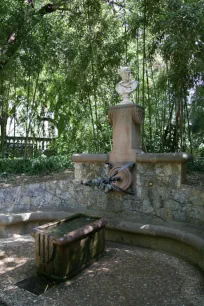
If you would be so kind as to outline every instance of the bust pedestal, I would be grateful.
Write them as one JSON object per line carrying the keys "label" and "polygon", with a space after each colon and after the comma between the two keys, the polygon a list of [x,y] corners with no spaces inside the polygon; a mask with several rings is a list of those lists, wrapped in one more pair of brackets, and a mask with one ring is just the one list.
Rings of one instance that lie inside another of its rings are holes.
{"label": "bust pedestal", "polygon": [[109,119],[113,128],[113,148],[109,155],[108,161],[113,166],[118,163],[135,162],[136,160],[136,153],[142,153],[141,146],[141,137],[140,126],[144,120],[144,107],[134,104],[130,103],[128,104],[120,104],[109,108],[109,114],[108,112]]}

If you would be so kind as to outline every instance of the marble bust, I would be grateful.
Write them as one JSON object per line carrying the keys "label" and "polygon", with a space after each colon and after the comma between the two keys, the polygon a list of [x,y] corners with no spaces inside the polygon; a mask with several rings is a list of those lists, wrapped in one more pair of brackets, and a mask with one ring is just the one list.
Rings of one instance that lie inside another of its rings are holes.
{"label": "marble bust", "polygon": [[116,89],[117,93],[121,95],[123,99],[121,103],[119,104],[125,104],[132,103],[130,100],[130,94],[137,88],[138,82],[139,81],[133,80],[132,81],[131,71],[129,67],[120,67],[119,73],[122,79],[116,86]]}

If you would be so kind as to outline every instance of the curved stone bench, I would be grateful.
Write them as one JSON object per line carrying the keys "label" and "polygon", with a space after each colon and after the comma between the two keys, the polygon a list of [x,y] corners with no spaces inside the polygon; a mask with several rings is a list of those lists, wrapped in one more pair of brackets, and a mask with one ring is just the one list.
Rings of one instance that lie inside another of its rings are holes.
{"label": "curved stone bench", "polygon": [[132,245],[150,248],[172,253],[183,257],[189,260],[204,270],[204,230],[197,228],[193,228],[187,227],[181,224],[177,224],[176,226],[172,224],[172,228],[168,225],[157,225],[137,223],[127,222],[122,221],[118,223],[109,223],[106,227],[106,239],[112,241],[130,244]]}
{"label": "curved stone bench", "polygon": [[[108,221],[108,225],[106,227],[106,240],[129,244],[159,250],[181,256],[191,261],[202,269],[204,270],[204,229],[201,227],[190,227],[185,224],[176,222],[171,224],[165,223],[161,225],[143,223],[142,220],[140,222],[135,220],[127,221],[121,221],[108,214],[103,214],[103,217],[106,217]],[[31,228],[49,222],[59,219],[63,219],[77,212],[53,211],[49,212],[37,211],[39,212],[0,214],[0,238],[5,238],[15,234],[24,234],[30,232]],[[100,215],[99,212],[88,212],[91,216]],[[85,210],[84,213],[88,213]]]}

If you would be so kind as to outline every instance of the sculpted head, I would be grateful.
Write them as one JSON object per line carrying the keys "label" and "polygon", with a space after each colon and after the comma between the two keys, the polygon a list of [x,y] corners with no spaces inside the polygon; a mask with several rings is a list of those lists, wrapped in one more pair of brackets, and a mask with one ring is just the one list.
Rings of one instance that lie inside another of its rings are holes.
{"label": "sculpted head", "polygon": [[131,80],[131,71],[129,67],[120,67],[119,73],[123,81],[127,81]]}

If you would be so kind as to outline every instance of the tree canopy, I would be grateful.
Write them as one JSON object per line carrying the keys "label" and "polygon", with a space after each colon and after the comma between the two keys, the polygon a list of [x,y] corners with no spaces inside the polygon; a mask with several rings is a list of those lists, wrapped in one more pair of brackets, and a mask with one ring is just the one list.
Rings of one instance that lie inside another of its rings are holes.
{"label": "tree canopy", "polygon": [[[70,154],[74,152],[90,152],[97,153],[111,151],[111,129],[107,120],[108,107],[119,102],[119,97],[115,91],[115,85],[119,80],[118,69],[120,65],[130,65],[134,78],[140,82],[132,102],[146,106],[146,117],[142,134],[143,150],[150,152],[173,152],[186,150],[202,155],[204,151],[203,135],[204,127],[202,116],[204,112],[203,98],[204,57],[204,0],[108,0],[58,0],[54,1],[24,0],[5,0],[0,2],[0,104],[1,152],[4,157],[4,145],[10,117],[12,121],[11,133],[15,136],[18,132],[26,137],[44,135],[46,127],[45,122],[49,123],[49,134],[56,137],[55,148],[59,153]],[[58,136],[54,135],[56,129]]]}

